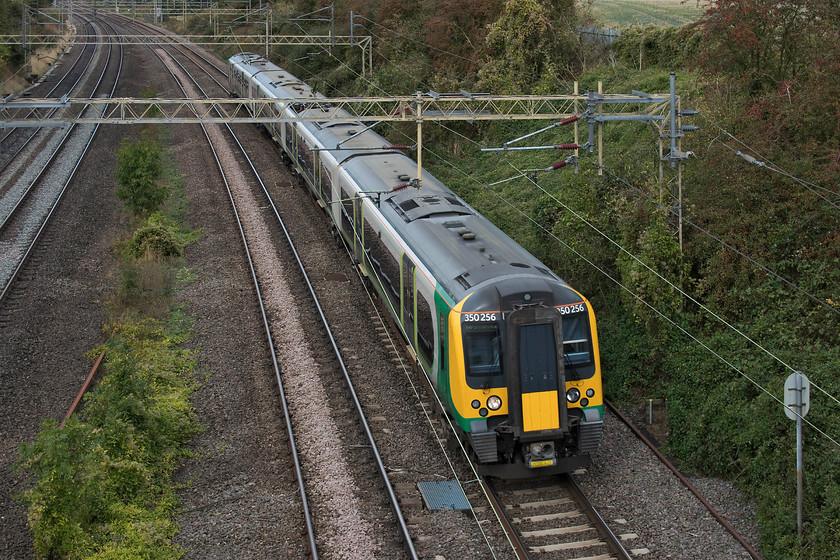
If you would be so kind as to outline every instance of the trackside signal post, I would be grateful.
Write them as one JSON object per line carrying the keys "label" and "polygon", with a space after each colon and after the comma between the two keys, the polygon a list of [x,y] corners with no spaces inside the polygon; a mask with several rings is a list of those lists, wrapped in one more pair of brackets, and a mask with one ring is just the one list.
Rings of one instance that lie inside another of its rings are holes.
{"label": "trackside signal post", "polygon": [[788,377],[785,383],[784,392],[785,414],[791,419],[796,421],[797,451],[797,535],[802,536],[803,475],[802,420],[809,410],[810,406],[809,398],[810,388],[810,381],[800,372],[795,372]]}

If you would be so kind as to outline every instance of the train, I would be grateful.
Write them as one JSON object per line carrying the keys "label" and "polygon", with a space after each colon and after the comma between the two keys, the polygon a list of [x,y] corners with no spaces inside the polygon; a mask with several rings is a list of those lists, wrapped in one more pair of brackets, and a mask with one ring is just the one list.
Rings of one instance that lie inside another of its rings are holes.
{"label": "train", "polygon": [[480,474],[502,478],[523,478],[564,473],[589,465],[602,440],[603,394],[595,314],[591,302],[425,170],[419,183],[417,162],[350,114],[331,105],[326,97],[259,54],[239,53],[228,60],[228,80],[231,94],[244,98],[278,99],[278,103],[255,103],[262,125],[278,145],[285,159],[324,209],[364,275],[408,343],[414,359],[428,379]]}

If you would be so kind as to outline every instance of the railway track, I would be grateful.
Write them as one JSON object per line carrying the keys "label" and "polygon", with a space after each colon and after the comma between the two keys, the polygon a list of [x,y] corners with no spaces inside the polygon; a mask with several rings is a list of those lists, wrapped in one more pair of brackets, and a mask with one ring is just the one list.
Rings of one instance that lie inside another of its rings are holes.
{"label": "railway track", "polygon": [[[75,59],[70,64],[55,64],[50,72],[37,84],[22,92],[19,96],[58,97],[70,94],[84,77],[94,59],[96,46],[85,42],[86,37],[94,33],[94,26],[89,20],[83,20],[84,30],[74,38],[82,45],[76,49]],[[34,145],[56,131],[45,128],[14,128],[3,130],[0,140],[0,177],[4,177],[4,181],[0,184],[0,195],[5,191],[10,182],[6,173],[7,168],[15,161],[17,170],[25,164],[24,158],[18,157],[27,146]],[[52,116],[57,110],[47,110],[47,117]],[[61,56],[73,51],[70,45]],[[32,152],[41,151],[33,148]],[[29,113],[35,113],[35,108]]]}
{"label": "railway track", "polygon": [[[488,496],[493,512],[504,526],[518,559],[540,558],[561,560],[585,558],[589,560],[628,560],[632,557],[625,549],[620,538],[613,533],[577,485],[570,475],[537,480],[508,482],[490,479],[482,479],[482,485]],[[624,534],[625,539],[632,537]]]}
{"label": "railway track", "polygon": [[605,407],[631,430],[635,436],[641,441],[656,455],[657,459],[671,471],[679,480],[682,485],[686,488],[698,499],[711,515],[740,545],[748,556],[754,560],[761,560],[761,555],[735,528],[702,494],[675,465],[670,462],[658,449],[656,445],[645,436],[640,429],[611,402],[605,399]]}
{"label": "railway track", "polygon": [[[68,130],[54,129],[45,132],[37,142],[26,142],[26,149],[19,150],[5,168],[2,176],[5,187],[0,195],[0,301],[5,299],[47,226],[50,219],[88,151],[99,126],[71,126]],[[119,79],[122,62],[122,47],[115,46],[90,56],[80,73],[72,82],[71,91],[78,87],[87,89],[85,95],[94,96],[101,94],[112,96]],[[87,84],[86,73],[95,65],[101,66],[93,84]],[[74,62],[68,74],[80,72]]]}
{"label": "railway track", "polygon": [[[259,299],[262,318],[271,355],[294,465],[311,555],[317,559],[320,549],[341,550],[341,541],[381,552],[388,542],[402,542],[400,553],[388,553],[399,558],[406,553],[413,558],[417,556],[397,499],[366,418],[347,372],[343,356],[334,339],[305,269],[281,218],[275,208],[273,224],[255,220],[254,194],[247,185],[260,184],[265,196],[269,195],[255,167],[229,126],[225,135],[220,127],[202,127],[224,178],[233,210],[236,214],[256,293]],[[293,344],[278,344],[285,339],[276,332],[294,330],[299,326],[279,316],[276,306],[277,299],[288,302],[288,286],[267,271],[272,268],[288,269],[290,263],[280,264],[267,255],[278,251],[289,254],[297,264],[295,285],[311,287],[304,304],[299,290],[295,296],[296,306],[316,311],[321,320],[317,328],[308,327],[309,335]],[[344,496],[349,501],[338,508],[330,501],[350,487],[381,486],[388,498],[398,532],[385,541],[378,535],[369,534],[364,539],[358,526],[362,520],[350,523],[342,507],[370,509],[381,507],[381,498],[373,496],[373,504],[351,506],[360,499],[358,494]],[[331,454],[316,451],[323,442],[323,424],[347,400],[351,400],[359,429],[347,428],[349,417],[341,414],[342,422],[334,422],[334,429],[344,446],[363,448],[378,472],[376,480],[367,475],[360,481],[357,474],[347,474],[341,465],[347,452],[341,448],[331,450]],[[198,80],[189,77],[193,84],[185,83],[189,74],[183,59],[185,53],[165,55],[157,50],[157,54],[184,89],[184,95],[197,95]],[[306,356],[300,357],[304,361],[289,365],[288,346],[316,347],[310,352],[319,356],[318,362],[306,363]],[[302,406],[310,408],[318,406],[326,407],[314,424],[301,413]],[[285,248],[265,247],[265,240],[269,237],[285,239]],[[239,152],[234,156],[229,147],[230,138],[236,143]],[[344,519],[343,530],[330,520]],[[330,469],[325,471],[319,463],[326,459]],[[306,377],[307,388],[301,389],[301,377]],[[337,386],[337,377],[343,377],[344,386]],[[282,235],[265,230],[277,227]],[[216,86],[221,86],[217,79],[211,78]],[[312,402],[313,397],[327,402]],[[321,487],[332,488],[326,494]],[[325,389],[325,385],[335,386],[332,390]],[[353,432],[363,432],[363,438]],[[266,257],[271,264],[266,268]]]}

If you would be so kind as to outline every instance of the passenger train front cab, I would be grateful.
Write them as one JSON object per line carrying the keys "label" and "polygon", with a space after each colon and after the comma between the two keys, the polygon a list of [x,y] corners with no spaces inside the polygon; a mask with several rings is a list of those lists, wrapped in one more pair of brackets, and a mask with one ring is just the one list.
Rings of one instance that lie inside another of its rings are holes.
{"label": "passenger train front cab", "polygon": [[596,450],[600,441],[603,411],[594,316],[587,301],[563,283],[529,274],[498,281],[473,292],[456,306],[449,320],[451,357],[450,386],[453,408],[458,414],[458,420],[474,450],[482,473],[508,478],[565,472],[589,463],[589,453]]}

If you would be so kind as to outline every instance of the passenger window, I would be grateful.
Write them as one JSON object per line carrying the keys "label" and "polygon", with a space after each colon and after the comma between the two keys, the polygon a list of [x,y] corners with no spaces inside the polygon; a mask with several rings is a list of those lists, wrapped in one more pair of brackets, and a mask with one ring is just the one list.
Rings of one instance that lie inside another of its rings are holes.
{"label": "passenger window", "polygon": [[298,151],[298,159],[302,169],[309,176],[310,182],[313,178],[314,170],[314,153],[308,145],[303,137],[298,137],[297,141]]}
{"label": "passenger window", "polygon": [[402,304],[403,310],[402,321],[406,331],[412,341],[414,341],[415,333],[414,298],[414,264],[406,254],[403,254],[402,263]]}
{"label": "passenger window", "polygon": [[287,121],[286,126],[286,143],[288,148],[290,152],[294,150],[294,144],[295,134],[293,124]]}
{"label": "passenger window", "polygon": [[352,239],[354,234],[353,229],[353,204],[352,195],[346,189],[342,188],[341,191],[341,222],[342,228],[348,239]]}
{"label": "passenger window", "polygon": [[417,315],[418,343],[421,356],[424,358],[427,365],[431,366],[433,362],[433,346],[434,342],[433,321],[433,316],[430,306],[425,297],[418,293],[417,302]]}
{"label": "passenger window", "polygon": [[371,268],[379,281],[385,293],[394,309],[399,310],[400,293],[399,288],[400,271],[398,262],[388,250],[385,244],[380,238],[369,223],[365,222],[364,238],[365,242],[365,252],[370,263]]}
{"label": "passenger window", "polygon": [[321,169],[321,194],[324,201],[328,204],[332,201],[332,179],[331,174],[327,167],[322,162]]}

